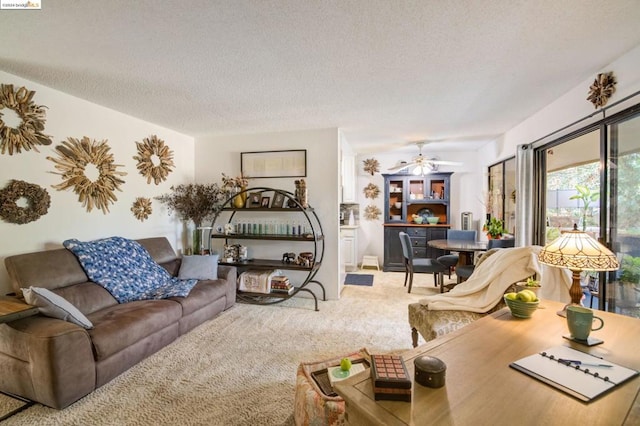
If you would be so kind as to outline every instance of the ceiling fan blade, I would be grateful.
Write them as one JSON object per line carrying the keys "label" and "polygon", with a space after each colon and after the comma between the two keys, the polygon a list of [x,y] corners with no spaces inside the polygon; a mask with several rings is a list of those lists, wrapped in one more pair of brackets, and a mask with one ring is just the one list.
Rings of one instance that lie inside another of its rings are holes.
{"label": "ceiling fan blade", "polygon": [[394,166],[388,169],[390,171],[399,171],[412,166],[416,164],[416,162],[412,162],[408,163],[402,164],[395,166]]}
{"label": "ceiling fan blade", "polygon": [[440,165],[443,165],[460,166],[464,164],[461,162],[448,161],[438,160],[428,160],[429,163]]}

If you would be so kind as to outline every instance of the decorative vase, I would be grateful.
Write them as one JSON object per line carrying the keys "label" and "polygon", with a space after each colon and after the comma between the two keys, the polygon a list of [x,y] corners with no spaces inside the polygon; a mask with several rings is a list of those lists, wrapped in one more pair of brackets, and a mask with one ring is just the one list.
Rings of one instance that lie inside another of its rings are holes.
{"label": "decorative vase", "polygon": [[192,253],[195,255],[200,255],[203,249],[201,239],[202,231],[198,228],[197,224],[194,230],[193,228],[192,235]]}
{"label": "decorative vase", "polygon": [[237,194],[233,200],[233,206],[236,208],[243,208],[245,205],[247,197],[246,188],[247,187],[241,187],[239,193]]}
{"label": "decorative vase", "polygon": [[184,222],[183,229],[183,249],[184,255],[188,256],[193,254],[193,249],[194,243],[193,239],[195,227],[195,224],[190,220]]}

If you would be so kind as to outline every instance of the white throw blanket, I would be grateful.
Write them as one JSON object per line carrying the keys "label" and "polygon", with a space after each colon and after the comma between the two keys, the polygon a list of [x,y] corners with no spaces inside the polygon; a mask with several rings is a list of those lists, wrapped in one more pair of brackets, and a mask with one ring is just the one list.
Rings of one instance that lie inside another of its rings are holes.
{"label": "white throw blanket", "polygon": [[563,302],[569,302],[570,298],[568,290],[571,285],[571,273],[566,269],[551,267],[539,263],[537,254],[541,251],[541,246],[527,246],[523,247],[500,249],[478,265],[470,278],[466,281],[454,287],[450,292],[426,297],[419,302],[427,306],[429,310],[461,310],[482,313],[489,311],[499,302],[510,285],[536,274],[540,280],[541,287],[538,297],[556,300]]}

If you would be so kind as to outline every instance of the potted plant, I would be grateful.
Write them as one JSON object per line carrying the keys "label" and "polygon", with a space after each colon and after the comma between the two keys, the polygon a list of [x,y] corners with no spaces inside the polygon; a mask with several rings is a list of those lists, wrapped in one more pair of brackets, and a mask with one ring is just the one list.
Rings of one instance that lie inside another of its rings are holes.
{"label": "potted plant", "polygon": [[495,217],[492,217],[484,224],[483,229],[489,239],[500,239],[504,233],[503,222],[499,219]]}
{"label": "potted plant", "polygon": [[196,226],[192,231],[192,248],[194,253],[200,254],[203,248],[200,239],[201,232],[197,228],[201,227],[204,220],[212,217],[222,208],[222,204],[228,199],[230,195],[228,191],[223,189],[216,183],[212,184],[183,184],[171,187],[172,192],[155,198],[167,207],[169,214],[176,212],[183,221],[190,221]]}
{"label": "potted plant", "polygon": [[528,289],[532,291],[538,295],[538,290],[542,287],[538,279],[537,281],[534,277],[530,277],[525,281],[516,283],[516,287],[517,291],[522,291],[520,290]]}
{"label": "potted plant", "polygon": [[576,189],[577,193],[569,198],[571,200],[577,199],[582,200],[583,204],[582,213],[582,231],[586,231],[586,227],[587,217],[589,210],[590,204],[598,200],[600,195],[598,191],[593,191],[589,188],[585,186],[580,185],[576,185]]}
{"label": "potted plant", "polygon": [[640,257],[636,257],[629,255],[623,255],[621,265],[621,270],[620,281],[627,283],[638,284],[640,283]]}

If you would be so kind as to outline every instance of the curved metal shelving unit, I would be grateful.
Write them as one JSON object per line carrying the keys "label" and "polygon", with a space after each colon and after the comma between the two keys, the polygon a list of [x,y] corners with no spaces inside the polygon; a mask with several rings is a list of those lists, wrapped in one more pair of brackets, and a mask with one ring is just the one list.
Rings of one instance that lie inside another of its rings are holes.
{"label": "curved metal shelving unit", "polygon": [[[212,222],[212,230],[209,241],[216,239],[224,239],[226,244],[231,240],[247,240],[286,241],[297,243],[303,242],[312,243],[314,260],[312,265],[306,266],[290,263],[286,263],[281,260],[267,259],[250,259],[245,261],[231,262],[220,261],[221,265],[235,266],[239,269],[277,269],[306,272],[306,276],[299,285],[295,285],[292,293],[268,293],[237,292],[238,300],[248,303],[265,305],[279,303],[292,297],[301,292],[307,292],[313,297],[316,311],[318,311],[318,297],[308,286],[313,283],[317,285],[322,291],[322,300],[326,302],[326,293],[323,284],[315,278],[321,266],[324,255],[324,235],[320,221],[313,208],[302,206],[293,193],[283,190],[265,187],[255,187],[246,189],[226,200],[221,211],[214,218]],[[216,231],[216,223],[223,212],[231,213],[225,224],[232,223],[237,214],[248,213],[302,213],[310,229],[302,235],[282,234],[228,233]],[[233,200],[238,196],[251,193],[267,193],[283,195],[287,205],[294,206],[287,208],[270,208],[266,207],[240,208],[233,207]]]}

